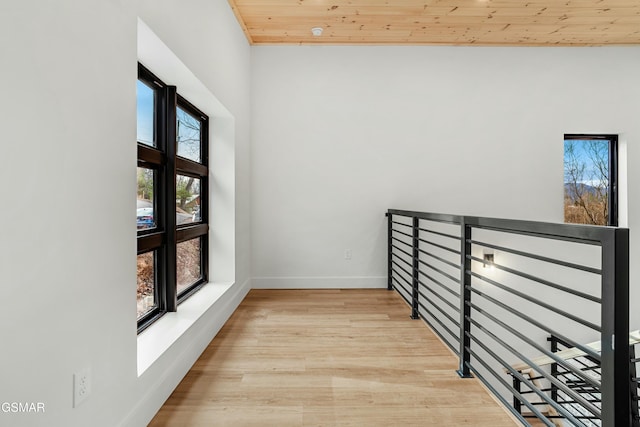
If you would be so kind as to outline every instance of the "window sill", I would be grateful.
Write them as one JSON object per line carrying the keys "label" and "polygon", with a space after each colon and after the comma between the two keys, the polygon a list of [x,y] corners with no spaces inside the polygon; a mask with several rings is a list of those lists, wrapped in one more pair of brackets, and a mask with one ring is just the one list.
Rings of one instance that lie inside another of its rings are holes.
{"label": "window sill", "polygon": [[181,303],[177,312],[167,313],[138,335],[137,340],[137,372],[139,377],[151,366],[205,313],[232,287],[233,282],[209,283],[203,286],[200,290],[185,301]]}

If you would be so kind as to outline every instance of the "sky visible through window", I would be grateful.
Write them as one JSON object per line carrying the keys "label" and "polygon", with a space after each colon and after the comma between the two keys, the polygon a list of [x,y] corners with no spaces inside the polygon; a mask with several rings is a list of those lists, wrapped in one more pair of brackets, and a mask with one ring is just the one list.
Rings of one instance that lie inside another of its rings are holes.
{"label": "sky visible through window", "polygon": [[153,132],[154,126],[154,101],[155,91],[144,83],[139,80],[137,82],[137,141],[150,146],[155,146],[154,141],[154,136]]}
{"label": "sky visible through window", "polygon": [[[608,175],[609,140],[588,140],[570,139],[564,141],[565,184],[572,179],[576,179],[579,183],[591,186],[608,185],[608,179],[603,182],[602,177],[603,172]],[[571,177],[567,176],[569,164],[577,164],[580,172],[578,177]],[[598,170],[600,166],[603,170]]]}

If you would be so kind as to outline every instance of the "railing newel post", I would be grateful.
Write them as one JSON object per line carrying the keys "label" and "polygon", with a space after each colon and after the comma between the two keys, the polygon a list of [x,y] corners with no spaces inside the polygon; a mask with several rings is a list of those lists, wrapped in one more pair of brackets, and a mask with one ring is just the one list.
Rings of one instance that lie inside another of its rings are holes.
{"label": "railing newel post", "polygon": [[601,340],[601,360],[602,383],[601,387],[602,405],[602,427],[608,427],[627,426],[631,425],[630,355],[628,342],[629,330],[629,238],[628,229],[613,229],[602,242],[602,288],[601,321],[602,325]]}
{"label": "railing newel post", "polygon": [[471,344],[470,332],[471,328],[471,323],[470,319],[471,313],[471,308],[470,304],[471,298],[471,293],[470,289],[471,281],[471,258],[471,244],[472,230],[470,225],[468,225],[464,216],[461,223],[461,265],[460,288],[460,353],[459,351],[460,363],[459,369],[457,372],[460,377],[465,378],[469,378],[473,377],[469,369],[470,359],[470,355],[469,348]]}
{"label": "railing newel post", "polygon": [[420,319],[419,313],[418,304],[419,293],[418,291],[419,283],[419,218],[414,216],[412,225],[413,233],[412,245],[413,249],[412,288],[412,310],[411,319]]}
{"label": "railing newel post", "polygon": [[393,271],[392,270],[392,238],[393,228],[392,226],[393,216],[389,211],[385,215],[387,218],[388,243],[388,248],[387,252],[388,256],[388,271],[387,290],[393,290],[392,275]]}

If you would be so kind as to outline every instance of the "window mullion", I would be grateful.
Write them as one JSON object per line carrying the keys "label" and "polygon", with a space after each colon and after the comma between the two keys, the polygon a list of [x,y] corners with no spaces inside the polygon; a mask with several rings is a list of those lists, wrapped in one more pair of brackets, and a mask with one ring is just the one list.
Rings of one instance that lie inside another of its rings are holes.
{"label": "window mullion", "polygon": [[166,153],[166,180],[164,209],[166,237],[166,243],[165,281],[166,309],[170,312],[176,311],[178,302],[177,297],[176,236],[176,213],[175,209],[176,191],[176,140],[177,134],[176,125],[177,91],[175,86],[166,86],[165,91],[164,113],[163,116],[166,120],[162,127]]}
{"label": "window mullion", "polygon": [[163,239],[164,233],[160,232],[155,232],[146,235],[142,235],[137,237],[137,251],[138,255],[148,251],[161,249],[163,243]]}

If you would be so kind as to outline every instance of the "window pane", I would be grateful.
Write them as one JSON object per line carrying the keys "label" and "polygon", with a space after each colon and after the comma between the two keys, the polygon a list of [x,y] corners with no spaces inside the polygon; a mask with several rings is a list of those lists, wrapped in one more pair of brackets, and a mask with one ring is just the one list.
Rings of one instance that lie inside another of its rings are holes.
{"label": "window pane", "polygon": [[138,79],[137,86],[137,141],[146,145],[155,146],[154,124],[155,120],[155,90]]}
{"label": "window pane", "polygon": [[177,109],[177,155],[197,162],[201,162],[201,156],[200,152],[201,144],[201,121],[179,107]]}
{"label": "window pane", "polygon": [[138,319],[150,311],[157,307],[155,287],[155,252],[149,252],[137,256],[137,315]]}
{"label": "window pane", "polygon": [[155,171],[151,169],[137,167],[137,229],[139,230],[153,228],[157,227],[154,214],[154,205],[153,201],[154,193]]}
{"label": "window pane", "polygon": [[609,150],[610,144],[608,140],[589,140],[569,139],[564,141],[564,220],[568,223],[574,223],[598,225],[607,225],[609,220],[609,211],[608,213],[610,190],[609,159]]}
{"label": "window pane", "polygon": [[181,175],[176,175],[176,224],[179,225],[201,221],[200,212],[201,193],[200,186],[200,179]]}
{"label": "window pane", "polygon": [[201,268],[201,258],[200,237],[177,244],[177,285],[178,295],[180,295],[183,291],[202,277]]}

